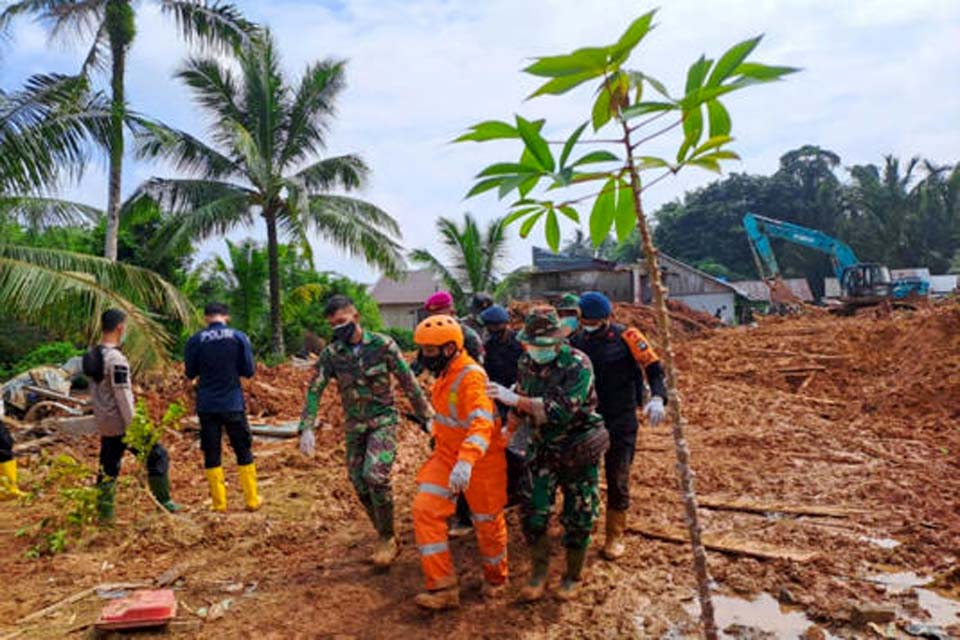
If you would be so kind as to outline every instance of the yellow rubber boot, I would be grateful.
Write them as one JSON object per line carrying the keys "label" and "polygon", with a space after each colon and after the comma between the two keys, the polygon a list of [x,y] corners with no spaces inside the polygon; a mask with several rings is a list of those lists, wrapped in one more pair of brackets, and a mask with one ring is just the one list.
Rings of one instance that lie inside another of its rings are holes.
{"label": "yellow rubber boot", "polygon": [[211,510],[217,512],[224,512],[227,510],[226,489],[224,481],[224,473],[222,467],[214,467],[216,468],[205,469],[212,501]]}
{"label": "yellow rubber boot", "polygon": [[18,498],[27,495],[18,488],[17,479],[17,465],[16,460],[11,460],[6,462],[0,463],[0,500],[8,500]]}
{"label": "yellow rubber boot", "polygon": [[255,464],[252,463],[247,465],[238,466],[238,471],[240,483],[243,490],[247,511],[257,511],[261,506],[262,502],[258,495],[257,489],[256,472]]}

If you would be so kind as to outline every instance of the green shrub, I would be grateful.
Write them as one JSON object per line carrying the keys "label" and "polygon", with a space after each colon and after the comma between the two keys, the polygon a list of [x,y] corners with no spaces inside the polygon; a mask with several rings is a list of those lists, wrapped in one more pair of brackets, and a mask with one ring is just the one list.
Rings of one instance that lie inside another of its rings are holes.
{"label": "green shrub", "polygon": [[70,342],[59,341],[42,344],[31,351],[21,358],[7,369],[0,367],[0,379],[7,379],[40,365],[59,365],[76,356],[82,355],[83,351],[77,348]]}

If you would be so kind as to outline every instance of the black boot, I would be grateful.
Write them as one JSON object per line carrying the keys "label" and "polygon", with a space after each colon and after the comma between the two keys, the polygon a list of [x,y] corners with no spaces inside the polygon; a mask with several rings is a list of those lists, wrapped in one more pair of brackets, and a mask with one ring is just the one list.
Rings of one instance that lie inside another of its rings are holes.
{"label": "black boot", "polygon": [[546,586],[549,567],[550,547],[549,536],[544,532],[531,546],[531,562],[532,566],[530,578],[525,586],[521,589],[520,599],[525,602],[533,602],[539,600],[543,597]]}

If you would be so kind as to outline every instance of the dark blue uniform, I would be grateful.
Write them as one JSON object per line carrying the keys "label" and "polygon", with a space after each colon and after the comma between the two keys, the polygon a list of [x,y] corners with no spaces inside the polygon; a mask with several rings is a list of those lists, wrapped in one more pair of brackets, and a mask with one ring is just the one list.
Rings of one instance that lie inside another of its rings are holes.
{"label": "dark blue uniform", "polygon": [[221,449],[222,431],[226,431],[237,458],[238,465],[247,465],[253,463],[252,438],[246,416],[244,400],[240,377],[253,377],[255,369],[252,347],[248,338],[243,332],[229,327],[222,323],[212,323],[204,330],[198,332],[191,337],[185,346],[185,367],[187,378],[199,378],[197,389],[197,411],[201,428],[201,447],[204,453],[206,469],[221,467]]}
{"label": "dark blue uniform", "polygon": [[[490,380],[511,389],[517,380],[518,362],[524,351],[522,344],[517,340],[515,332],[506,328],[501,335],[491,332],[485,346],[485,354],[484,367]],[[508,505],[518,504],[523,487],[522,484],[525,471],[524,457],[508,447],[506,452],[508,487]],[[509,408],[498,403],[497,406],[501,419],[505,421]]]}

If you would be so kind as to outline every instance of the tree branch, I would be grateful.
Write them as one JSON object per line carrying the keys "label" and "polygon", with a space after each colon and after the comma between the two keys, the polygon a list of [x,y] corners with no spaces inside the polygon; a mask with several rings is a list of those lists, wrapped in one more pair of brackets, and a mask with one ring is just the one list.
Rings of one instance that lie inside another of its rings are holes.
{"label": "tree branch", "polygon": [[683,120],[681,119],[662,129],[643,138],[632,144],[628,143],[629,149],[632,151],[641,145],[654,139],[666,133],[682,124]]}
{"label": "tree branch", "polygon": [[670,113],[670,111],[663,111],[629,128],[629,132],[633,133]]}

